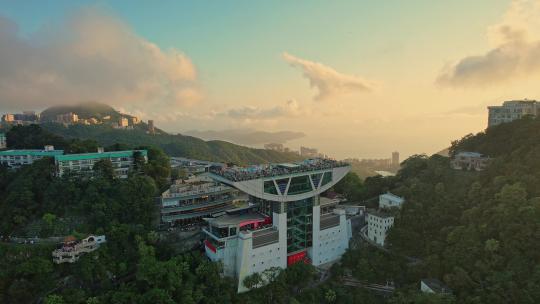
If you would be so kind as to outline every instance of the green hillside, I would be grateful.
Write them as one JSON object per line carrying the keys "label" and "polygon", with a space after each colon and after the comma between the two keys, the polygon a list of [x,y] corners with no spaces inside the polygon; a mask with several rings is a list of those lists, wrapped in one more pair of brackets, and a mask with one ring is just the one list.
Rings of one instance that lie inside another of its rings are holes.
{"label": "green hillside", "polygon": [[42,127],[53,133],[69,139],[79,138],[82,139],[92,139],[105,146],[116,144],[125,144],[131,146],[137,146],[150,145],[159,147],[171,156],[176,156],[222,162],[230,162],[238,164],[253,164],[275,162],[282,162],[298,160],[299,156],[292,153],[284,153],[262,149],[257,149],[245,147],[222,141],[205,141],[201,139],[189,136],[166,134],[167,133],[153,135],[147,134],[144,128],[136,128],[133,130],[120,130],[104,125],[94,125],[90,126],[82,125],[73,125],[65,128],[63,125],[50,123],[51,124],[43,124]]}

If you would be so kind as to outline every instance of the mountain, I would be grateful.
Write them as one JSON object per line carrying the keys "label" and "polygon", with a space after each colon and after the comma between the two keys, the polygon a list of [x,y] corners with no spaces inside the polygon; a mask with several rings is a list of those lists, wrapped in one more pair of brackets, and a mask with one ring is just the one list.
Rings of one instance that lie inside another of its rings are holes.
{"label": "mountain", "polygon": [[221,162],[230,162],[243,165],[250,164],[296,161],[300,158],[297,154],[291,153],[285,153],[261,149],[250,148],[223,141],[205,141],[196,137],[163,133],[155,134],[148,134],[145,127],[137,127],[132,130],[128,130],[116,129],[107,125],[81,125],[77,124],[68,126],[54,123],[45,123],[41,126],[48,131],[66,138],[71,139],[77,138],[94,140],[105,146],[116,144],[123,144],[131,146],[141,146],[150,145],[162,148],[168,155]]}
{"label": "mountain", "polygon": [[217,130],[210,130],[204,131],[192,130],[185,132],[188,135],[193,136],[207,140],[224,140],[243,145],[257,145],[269,143],[280,143],[282,144],[288,141],[305,137],[305,134],[301,132],[289,131],[280,131],[274,132],[237,129],[233,129],[231,130],[225,130],[221,131]]}
{"label": "mountain", "polygon": [[88,119],[93,117],[98,119],[102,119],[107,116],[110,116],[112,120],[116,120],[123,116],[125,117],[130,115],[123,114],[119,112],[112,107],[108,105],[102,103],[94,102],[87,102],[74,105],[65,105],[55,106],[48,108],[41,113],[41,121],[45,122],[54,121],[57,115],[68,113],[72,112],[78,115],[82,119]]}

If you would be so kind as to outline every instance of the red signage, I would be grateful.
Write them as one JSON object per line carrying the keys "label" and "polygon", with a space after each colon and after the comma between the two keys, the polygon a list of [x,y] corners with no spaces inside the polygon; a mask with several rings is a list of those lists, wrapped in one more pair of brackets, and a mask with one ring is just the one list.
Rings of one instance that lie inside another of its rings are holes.
{"label": "red signage", "polygon": [[206,247],[215,253],[216,253],[216,249],[214,245],[212,243],[207,240],[204,241]]}

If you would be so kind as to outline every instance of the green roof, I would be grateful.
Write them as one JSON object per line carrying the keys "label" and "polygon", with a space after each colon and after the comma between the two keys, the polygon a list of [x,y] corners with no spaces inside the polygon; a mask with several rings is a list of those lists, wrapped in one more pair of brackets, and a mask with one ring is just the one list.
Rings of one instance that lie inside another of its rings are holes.
{"label": "green roof", "polygon": [[36,156],[48,156],[52,157],[54,156],[61,155],[65,152],[62,150],[52,150],[48,151],[44,150],[7,150],[5,151],[0,151],[0,156],[23,156],[27,155]]}
{"label": "green roof", "polygon": [[116,151],[97,153],[72,154],[60,155],[56,155],[55,158],[56,161],[73,161],[78,160],[99,159],[109,158],[128,157],[132,157],[135,152],[140,152],[143,156],[147,156],[147,150],[130,150],[128,151]]}

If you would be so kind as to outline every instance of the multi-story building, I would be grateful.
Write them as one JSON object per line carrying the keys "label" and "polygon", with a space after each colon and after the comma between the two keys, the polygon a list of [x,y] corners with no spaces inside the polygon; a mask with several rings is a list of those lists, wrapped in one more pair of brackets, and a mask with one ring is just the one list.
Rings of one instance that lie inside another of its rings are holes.
{"label": "multi-story building", "polygon": [[14,115],[12,114],[7,113],[2,116],[2,121],[8,123],[12,123],[15,119]]}
{"label": "multi-story building", "polygon": [[381,246],[385,246],[385,241],[388,231],[393,225],[394,221],[394,217],[389,213],[384,211],[380,211],[370,210],[367,215],[367,221],[368,229],[367,227],[368,238],[377,244]]}
{"label": "multi-story building", "polygon": [[69,113],[61,114],[57,115],[56,118],[55,122],[60,123],[66,124],[70,124],[77,123],[79,120],[79,118],[77,114],[70,112]]}
{"label": "multi-story building", "polygon": [[23,111],[22,113],[14,114],[14,119],[20,121],[21,121],[24,123],[35,123],[39,121],[40,115],[36,113],[34,112],[36,111]]}
{"label": "multi-story building", "polygon": [[318,157],[319,153],[318,154],[318,149],[314,148],[310,148],[301,146],[300,149],[300,154],[302,157],[309,158],[313,158]]}
{"label": "multi-story building", "polygon": [[98,236],[94,236],[92,235],[82,240],[77,240],[73,237],[67,237],[63,244],[60,245],[57,249],[52,252],[53,262],[57,264],[66,263],[73,263],[79,260],[81,255],[97,250],[101,244],[106,242],[106,238],[104,235]]}
{"label": "multi-story building", "polygon": [[6,149],[7,147],[7,141],[5,133],[0,133],[0,149]]}
{"label": "multi-story building", "polygon": [[131,117],[130,118],[130,122],[132,126],[133,126],[140,123],[141,121],[138,117],[134,116],[133,116]]}
{"label": "multi-story building", "polygon": [[148,133],[153,134],[155,134],[155,130],[154,121],[152,120],[148,120]]}
{"label": "multi-story building", "polygon": [[404,199],[389,192],[386,193],[379,196],[379,208],[395,208],[393,207],[401,208],[402,204],[404,203]]}
{"label": "multi-story building", "polygon": [[400,160],[399,153],[400,152],[394,151],[396,152],[392,152],[392,166],[397,167],[399,167],[400,163],[399,158]]}
{"label": "multi-story building", "polygon": [[87,176],[91,177],[93,173],[94,164],[101,160],[109,160],[112,164],[116,177],[121,178],[127,178],[129,171],[134,168],[137,157],[141,157],[146,163],[147,159],[147,150],[138,150],[118,151],[104,152],[103,149],[98,149],[97,153],[70,154],[64,155],[54,155],[58,176],[62,176],[67,173],[83,176]]}
{"label": "multi-story building", "polygon": [[254,273],[261,272],[272,267],[285,268],[289,265],[302,261],[316,266],[337,260],[347,249],[349,240],[352,235],[350,222],[343,209],[322,208],[320,195],[334,185],[350,171],[350,165],[344,163],[326,159],[313,159],[298,163],[264,165],[260,166],[224,168],[219,170],[211,170],[209,176],[222,183],[227,184],[249,195],[250,207],[227,211],[224,216],[208,219],[209,225],[207,229],[203,229],[206,235],[205,246],[206,255],[212,260],[222,262],[224,274],[238,279],[238,292],[247,290],[243,282],[246,277]]}
{"label": "multi-story building", "polygon": [[207,177],[204,176],[200,177],[196,177],[186,180],[178,180],[167,190],[161,194],[160,209],[161,223],[169,226],[174,225],[182,225],[201,222],[204,217],[208,217],[214,214],[234,208],[233,202],[238,198],[238,191],[231,187],[217,182]]}
{"label": "multi-story building", "polygon": [[540,109],[539,101],[533,100],[529,100],[526,99],[522,100],[517,100],[505,101],[502,106],[488,106],[489,115],[488,116],[488,127],[494,126],[499,124],[513,121],[521,118],[526,115],[537,116]]}
{"label": "multi-story building", "polygon": [[129,122],[128,118],[124,117],[121,117],[118,122],[118,126],[121,128],[125,128],[129,126]]}
{"label": "multi-story building", "polygon": [[475,152],[458,152],[451,161],[451,168],[458,170],[470,170],[481,171],[487,168],[488,164],[489,166],[490,158],[486,157],[479,153]]}
{"label": "multi-story building", "polygon": [[201,160],[191,159],[186,158],[182,157],[171,157],[170,160],[171,168],[175,168],[182,169],[186,171],[186,173],[194,175],[206,172],[212,167],[224,167],[226,164]]}
{"label": "multi-story building", "polygon": [[35,160],[41,159],[45,157],[55,157],[63,154],[64,150],[55,150],[53,146],[45,146],[43,150],[33,149],[14,150],[10,150],[0,151],[0,163],[8,167],[13,169],[17,169],[24,165],[28,165],[32,164]]}
{"label": "multi-story building", "polygon": [[284,148],[283,144],[275,143],[267,143],[269,144],[265,144],[264,147],[265,149],[270,150],[281,152],[285,151],[284,150]]}

